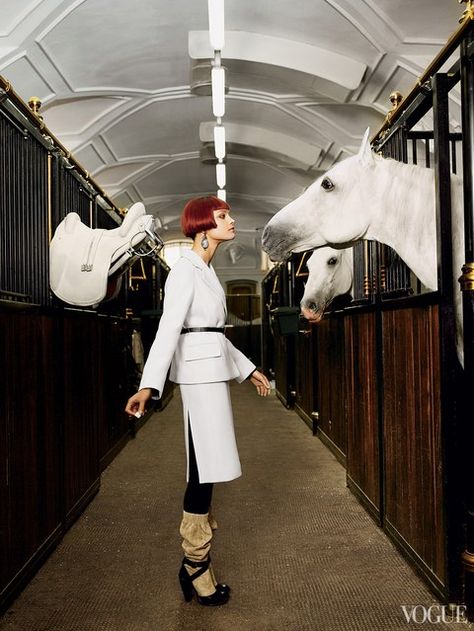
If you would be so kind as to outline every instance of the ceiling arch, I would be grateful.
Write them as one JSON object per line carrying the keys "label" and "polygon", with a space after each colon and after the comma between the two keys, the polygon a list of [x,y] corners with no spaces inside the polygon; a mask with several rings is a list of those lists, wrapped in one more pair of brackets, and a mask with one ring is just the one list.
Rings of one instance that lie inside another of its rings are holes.
{"label": "ceiling arch", "polygon": [[[170,234],[177,231],[183,201],[191,195],[216,193],[214,166],[205,163],[205,151],[211,141],[212,114],[210,98],[191,94],[190,77],[193,64],[212,55],[207,42],[207,0],[140,0],[139,4],[123,0],[2,0],[0,35],[0,71],[26,101],[34,94],[43,100],[42,112],[47,124],[121,207],[142,199]],[[265,220],[339,159],[354,153],[367,126],[376,131],[390,106],[388,96],[394,88],[406,93],[455,28],[461,11],[456,0],[280,0],[227,0],[225,14],[227,42],[223,52],[229,86],[224,121],[228,131],[227,197],[238,216],[246,240],[258,249],[258,234]],[[451,108],[452,128],[458,130],[459,104],[455,93]]]}

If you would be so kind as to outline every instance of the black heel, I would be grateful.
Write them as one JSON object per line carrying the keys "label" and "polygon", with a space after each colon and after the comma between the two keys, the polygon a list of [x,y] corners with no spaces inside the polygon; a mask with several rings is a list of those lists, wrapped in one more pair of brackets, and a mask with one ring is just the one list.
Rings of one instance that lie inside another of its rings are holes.
{"label": "black heel", "polygon": [[184,561],[178,575],[181,588],[183,592],[183,595],[187,603],[192,600],[193,594],[193,587],[191,579],[184,566]]}
{"label": "black heel", "polygon": [[[179,578],[184,597],[187,602],[191,600],[194,592],[196,596],[198,603],[205,606],[218,606],[227,603],[229,596],[229,591],[227,587],[219,585],[219,587],[224,587],[225,591],[218,589],[212,594],[208,596],[200,596],[192,583],[209,569],[209,559],[200,562],[191,560],[185,557],[179,572]],[[191,575],[188,574],[185,565],[197,569],[195,573]]]}

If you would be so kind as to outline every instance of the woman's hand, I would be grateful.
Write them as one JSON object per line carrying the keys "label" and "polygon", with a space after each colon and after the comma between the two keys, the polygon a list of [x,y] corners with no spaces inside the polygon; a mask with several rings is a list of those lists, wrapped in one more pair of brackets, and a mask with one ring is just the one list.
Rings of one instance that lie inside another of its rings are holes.
{"label": "woman's hand", "polygon": [[141,417],[145,412],[146,405],[147,401],[151,398],[152,394],[151,388],[143,388],[131,397],[129,399],[126,404],[125,411],[128,415],[133,416]]}
{"label": "woman's hand", "polygon": [[250,377],[250,381],[256,386],[258,394],[261,396],[266,396],[271,393],[271,389],[270,384],[266,376],[257,370],[255,370]]}

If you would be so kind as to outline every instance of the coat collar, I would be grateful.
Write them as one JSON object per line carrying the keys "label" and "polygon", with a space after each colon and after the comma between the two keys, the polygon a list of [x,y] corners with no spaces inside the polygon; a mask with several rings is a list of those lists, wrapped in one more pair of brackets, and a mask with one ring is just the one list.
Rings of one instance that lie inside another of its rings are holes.
{"label": "coat collar", "polygon": [[182,252],[182,256],[188,259],[193,265],[202,269],[207,270],[211,269],[197,253],[190,249],[187,249]]}
{"label": "coat collar", "polygon": [[182,256],[189,260],[194,266],[202,270],[203,270],[203,279],[210,288],[218,295],[222,302],[226,313],[227,313],[226,300],[225,293],[212,265],[207,265],[201,257],[191,249],[187,249],[182,252]]}

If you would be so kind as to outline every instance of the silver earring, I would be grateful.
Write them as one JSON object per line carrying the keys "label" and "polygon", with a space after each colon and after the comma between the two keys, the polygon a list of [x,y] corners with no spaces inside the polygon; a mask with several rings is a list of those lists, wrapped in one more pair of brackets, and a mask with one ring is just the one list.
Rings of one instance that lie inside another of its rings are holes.
{"label": "silver earring", "polygon": [[204,250],[207,250],[209,246],[209,243],[206,235],[205,232],[201,240],[201,245]]}

